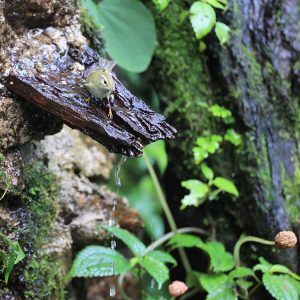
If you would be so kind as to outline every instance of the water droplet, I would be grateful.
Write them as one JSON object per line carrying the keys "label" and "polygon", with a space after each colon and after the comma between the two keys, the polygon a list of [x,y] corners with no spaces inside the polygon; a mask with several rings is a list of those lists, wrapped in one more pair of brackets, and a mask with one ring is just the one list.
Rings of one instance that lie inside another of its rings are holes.
{"label": "water droplet", "polygon": [[116,289],[114,285],[110,287],[110,292],[109,293],[111,297],[115,296],[116,292]]}
{"label": "water droplet", "polygon": [[115,174],[115,182],[118,187],[120,187],[121,186],[120,171],[123,164],[127,161],[127,157],[126,156],[122,156],[117,166],[117,168]]}
{"label": "water droplet", "polygon": [[151,284],[151,289],[154,289],[155,287],[155,281],[152,277]]}
{"label": "water droplet", "polygon": [[115,225],[115,221],[112,217],[110,220],[109,218],[108,225],[110,227],[111,227]]}
{"label": "water droplet", "polygon": [[114,249],[116,248],[117,244],[115,240],[112,240],[111,243],[111,249],[115,250]]}

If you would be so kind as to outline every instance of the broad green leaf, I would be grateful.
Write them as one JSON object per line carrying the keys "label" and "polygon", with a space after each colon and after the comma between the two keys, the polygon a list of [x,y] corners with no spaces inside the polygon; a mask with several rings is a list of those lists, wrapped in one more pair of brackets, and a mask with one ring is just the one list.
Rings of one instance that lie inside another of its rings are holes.
{"label": "broad green leaf", "polygon": [[193,149],[194,159],[196,164],[197,164],[201,163],[204,159],[208,157],[208,155],[209,155],[207,151],[206,151],[201,147],[194,147]]}
{"label": "broad green leaf", "polygon": [[206,251],[210,258],[210,265],[211,269],[215,272],[225,272],[231,270],[234,266],[234,259],[232,255],[228,251],[227,253],[223,244],[218,242],[207,242],[201,249],[205,251]]}
{"label": "broad green leaf", "polygon": [[214,7],[224,10],[225,9],[225,5],[220,1],[216,0],[202,0],[205,2],[209,4]]}
{"label": "broad green leaf", "polygon": [[229,38],[229,36],[230,28],[225,24],[221,22],[216,22],[215,31],[218,39],[221,45],[222,45],[228,42]]}
{"label": "broad green leaf", "polygon": [[197,38],[200,39],[202,38],[209,33],[212,29],[216,21],[216,15],[214,10],[209,4],[199,1],[195,1],[190,8],[190,20],[195,33]]}
{"label": "broad green leaf", "polygon": [[205,178],[210,181],[213,179],[214,175],[213,170],[204,163],[202,163],[200,167],[201,167],[201,170]]}
{"label": "broad green leaf", "polygon": [[169,240],[168,245],[170,245],[173,249],[175,248],[188,247],[186,248],[195,247],[203,247],[204,243],[203,242],[200,238],[190,234],[176,234]]}
{"label": "broad green leaf", "polygon": [[221,177],[217,177],[213,180],[213,184],[220,189],[225,192],[232,194],[236,196],[239,196],[239,193],[235,185],[229,180],[225,178]]}
{"label": "broad green leaf", "polygon": [[110,232],[119,239],[125,244],[127,245],[134,255],[138,256],[142,256],[144,253],[146,248],[144,244],[137,238],[126,230],[116,227],[107,226],[103,226],[103,228]]}
{"label": "broad green leaf", "polygon": [[237,267],[237,268],[230,272],[228,276],[229,276],[230,279],[239,278],[243,277],[254,276],[254,271],[253,273],[252,269],[245,267]]}
{"label": "broad green leaf", "polygon": [[234,289],[234,284],[228,280],[228,276],[224,274],[201,274],[199,278],[201,286],[208,292],[208,296],[207,296],[206,300],[236,300],[238,299],[236,293]]}
{"label": "broad green leaf", "polygon": [[88,246],[78,253],[74,261],[69,274],[70,277],[100,277],[107,276],[116,275],[127,272],[130,268],[130,265],[123,255],[113,249],[100,246]]}
{"label": "broad green leaf", "polygon": [[289,276],[287,275],[275,275],[267,273],[263,275],[263,283],[265,287],[268,291],[275,299],[280,300],[299,300],[299,297],[300,283],[295,280]]}
{"label": "broad green leaf", "polygon": [[224,137],[225,140],[230,142],[231,143],[236,146],[239,146],[240,145],[242,140],[240,134],[236,133],[234,129],[228,129]]}
{"label": "broad green leaf", "polygon": [[119,66],[129,71],[136,72],[141,72],[146,70],[149,65],[155,49],[156,41],[156,35],[154,19],[150,12],[141,1],[133,0],[103,0],[97,5],[98,10],[97,11],[98,16],[97,21],[99,25],[103,25],[103,34],[107,50],[111,58],[117,62]]}
{"label": "broad green leaf", "polygon": [[142,267],[157,281],[159,290],[161,288],[163,283],[169,279],[169,271],[165,264],[159,260],[147,255],[145,255],[139,262]]}
{"label": "broad green leaf", "polygon": [[149,252],[147,255],[148,257],[153,258],[160,261],[164,263],[170,263],[174,265],[175,267],[177,264],[177,262],[174,257],[170,254],[166,252],[157,250],[156,250]]}
{"label": "broad green leaf", "polygon": [[204,290],[208,292],[208,293],[212,292],[218,288],[219,287],[225,285],[228,281],[228,276],[225,274],[211,274],[199,273],[199,279],[200,283]]}
{"label": "broad green leaf", "polygon": [[160,12],[167,8],[167,7],[169,4],[170,0],[153,0],[153,2],[157,10]]}

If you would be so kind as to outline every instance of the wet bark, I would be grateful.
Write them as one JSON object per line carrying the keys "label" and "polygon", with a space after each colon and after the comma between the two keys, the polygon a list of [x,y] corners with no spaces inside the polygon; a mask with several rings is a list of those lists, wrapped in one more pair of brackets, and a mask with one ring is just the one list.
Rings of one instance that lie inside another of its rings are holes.
{"label": "wet bark", "polygon": [[[192,153],[191,149],[196,138],[202,135],[205,130],[211,133],[222,133],[222,127],[201,108],[201,102],[210,104],[219,103],[232,110],[236,121],[235,128],[243,137],[243,146],[237,150],[224,148],[222,153],[213,157],[209,162],[219,174],[233,179],[240,190],[241,194],[236,204],[225,203],[212,205],[212,210],[218,215],[225,217],[228,228],[238,237],[241,232],[245,232],[270,239],[280,230],[292,228],[299,232],[298,218],[299,214],[299,129],[299,64],[297,60],[300,54],[299,25],[299,4],[297,0],[275,1],[254,1],[238,0],[229,2],[229,11],[223,16],[218,17],[231,27],[231,36],[229,44],[223,47],[219,46],[213,33],[205,39],[208,48],[205,53],[198,53],[198,43],[194,39],[188,18],[181,24],[171,21],[189,6],[177,0],[162,13],[157,15],[157,22],[159,30],[159,48],[157,52],[155,70],[158,75],[155,82],[166,109],[170,122],[174,122],[179,132],[179,138],[173,143],[169,144],[170,167],[166,178],[173,183],[167,187],[170,201],[176,214],[181,196],[186,192],[177,187],[182,180],[199,177],[199,168],[193,165]],[[295,270],[297,266],[297,254],[295,249],[290,251],[262,252],[275,262],[285,263]],[[193,222],[199,223],[199,217],[204,210],[196,210],[178,214],[182,225]],[[170,56],[171,51],[176,51],[176,55]],[[180,164],[177,157],[181,157]]]}

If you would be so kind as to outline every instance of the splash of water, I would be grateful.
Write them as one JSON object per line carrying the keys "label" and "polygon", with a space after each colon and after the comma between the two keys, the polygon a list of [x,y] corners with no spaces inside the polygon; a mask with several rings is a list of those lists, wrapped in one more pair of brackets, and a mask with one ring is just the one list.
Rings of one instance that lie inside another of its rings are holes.
{"label": "splash of water", "polygon": [[[115,183],[117,187],[116,197],[115,198],[113,202],[112,213],[112,215],[108,222],[108,226],[114,226],[115,224],[116,223],[113,215],[116,210],[117,206],[117,201],[119,194],[119,189],[121,186],[120,172],[121,170],[122,165],[126,162],[127,158],[128,157],[122,156],[119,162],[118,163],[115,173]],[[109,291],[110,297],[114,297],[116,293],[116,289],[114,285],[113,284],[110,288],[110,293]],[[114,240],[114,236],[112,235],[111,245],[111,249],[114,251],[117,245],[116,241]],[[110,273],[114,274],[114,263],[112,260],[112,264],[111,266],[112,272]]]}
{"label": "splash of water", "polygon": [[110,289],[109,293],[110,297],[114,297],[116,293],[116,289],[114,285],[113,284],[110,288]]}

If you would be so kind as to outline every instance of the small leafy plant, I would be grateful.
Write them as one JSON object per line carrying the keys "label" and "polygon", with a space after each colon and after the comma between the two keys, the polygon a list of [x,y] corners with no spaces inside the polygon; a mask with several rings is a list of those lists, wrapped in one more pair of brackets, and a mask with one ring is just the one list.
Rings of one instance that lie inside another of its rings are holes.
{"label": "small leafy plant", "polygon": [[[146,272],[156,280],[159,290],[170,278],[168,265],[176,268],[177,262],[169,252],[176,249],[189,248],[199,249],[203,255],[208,256],[208,267],[206,273],[191,269],[187,276],[187,284],[191,289],[207,291],[207,300],[226,300],[248,299],[262,284],[275,299],[280,300],[284,299],[295,300],[300,296],[300,277],[283,265],[269,263],[263,257],[259,257],[259,263],[250,268],[240,265],[239,254],[241,245],[240,241],[257,242],[274,246],[274,241],[268,241],[254,237],[243,237],[235,244],[234,255],[227,251],[222,243],[215,241],[204,241],[195,235],[183,233],[174,234],[169,233],[147,247],[138,239],[126,230],[115,227],[104,226],[102,227],[119,239],[130,249],[132,256],[128,259],[122,254],[114,249],[100,246],[89,246],[79,252],[69,273],[69,277],[99,277],[115,275],[121,275],[121,279],[125,273],[130,272],[141,281]],[[144,290],[143,299],[163,299],[147,295]],[[177,230],[184,232],[198,230],[195,228],[185,228]],[[164,244],[168,251],[156,250]],[[123,294],[122,281],[120,280],[120,287]],[[125,299],[131,299],[125,294]],[[262,275],[261,280],[257,273]]]}
{"label": "small leafy plant", "polygon": [[15,265],[25,258],[25,255],[23,251],[18,242],[19,241],[13,241],[8,238],[8,237],[1,233],[0,234],[0,238],[7,247],[7,251],[0,249],[0,256],[2,263],[2,273],[4,273],[4,279],[6,284],[7,284],[11,273]]}
{"label": "small leafy plant", "polygon": [[[236,187],[232,181],[226,178],[219,176],[215,177],[214,171],[203,161],[215,153],[219,150],[223,141],[227,141],[237,147],[241,144],[241,137],[233,128],[229,128],[223,136],[217,134],[213,134],[199,137],[196,141],[193,150],[195,164],[200,166],[201,172],[206,182],[197,179],[193,179],[182,181],[181,185],[191,192],[183,198],[181,209],[184,209],[189,206],[194,206],[196,207],[202,204],[207,200],[211,201],[213,200],[217,200],[220,193],[223,192],[230,194],[234,197],[238,197],[239,193]],[[219,105],[214,105],[210,106],[204,106],[215,118],[219,118],[225,122],[225,124],[232,124],[234,121],[231,111]]]}

